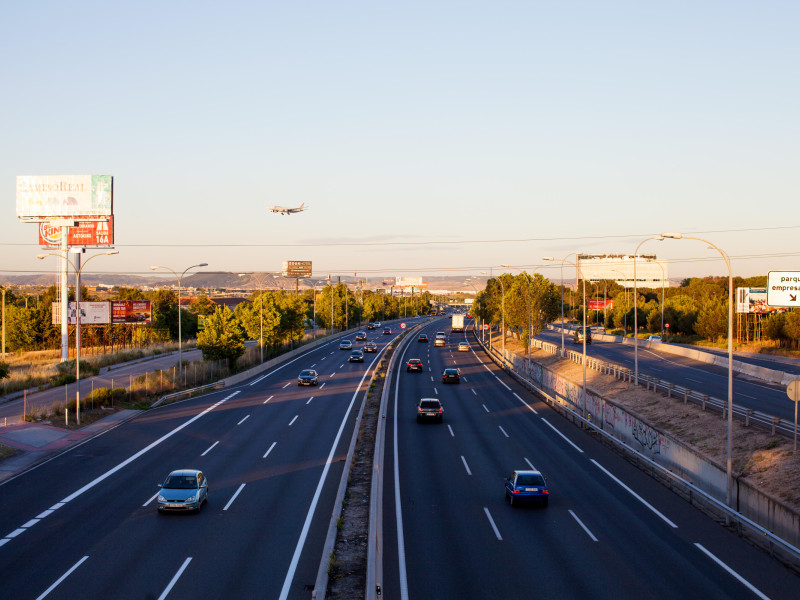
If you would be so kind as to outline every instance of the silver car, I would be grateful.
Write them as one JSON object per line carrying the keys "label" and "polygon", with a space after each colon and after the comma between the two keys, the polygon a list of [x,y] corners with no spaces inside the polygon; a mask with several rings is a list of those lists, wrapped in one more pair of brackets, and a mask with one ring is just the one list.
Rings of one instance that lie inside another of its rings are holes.
{"label": "silver car", "polygon": [[208,480],[201,471],[192,469],[182,469],[171,472],[167,477],[164,483],[159,485],[161,490],[157,498],[157,506],[159,511],[167,511],[171,510],[182,511],[190,510],[199,511],[202,504],[208,500]]}

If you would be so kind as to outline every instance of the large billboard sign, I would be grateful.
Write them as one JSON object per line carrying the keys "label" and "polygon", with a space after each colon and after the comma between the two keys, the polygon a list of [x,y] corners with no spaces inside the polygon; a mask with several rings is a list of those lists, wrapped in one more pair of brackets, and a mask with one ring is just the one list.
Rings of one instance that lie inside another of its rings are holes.
{"label": "large billboard sign", "polygon": [[114,324],[150,324],[152,320],[151,301],[134,301],[129,300],[125,301],[111,301],[111,322]]}
{"label": "large billboard sign", "polygon": [[736,290],[736,312],[747,314],[766,314],[779,311],[777,307],[769,306],[767,296],[767,288],[750,288],[738,287]]}
{"label": "large billboard sign", "polygon": [[667,285],[667,263],[657,261],[655,255],[637,255],[636,260],[636,275],[634,279],[634,257],[630,255],[594,255],[578,254],[579,278],[585,278],[587,282],[596,282],[604,280],[614,281],[618,284],[626,288],[640,287],[645,288],[659,288]]}
{"label": "large billboard sign", "polygon": [[395,288],[399,288],[406,292],[420,291],[428,288],[428,282],[423,281],[422,277],[396,277]]}
{"label": "large billboard sign", "polygon": [[791,308],[800,307],[800,272],[796,271],[770,271],[768,274],[767,289],[767,304],[771,307],[780,307]]}
{"label": "large billboard sign", "polygon": [[312,277],[312,261],[291,261],[283,261],[282,266],[282,273],[283,277],[292,278],[299,278],[303,279]]}
{"label": "large billboard sign", "polygon": [[[80,304],[81,315],[80,320],[82,325],[95,325],[108,324],[110,321],[109,314],[109,302],[96,302],[82,301]],[[68,325],[77,325],[77,303],[71,300],[68,305]],[[61,325],[61,306],[60,302],[52,302],[52,316],[54,325]]]}
{"label": "large billboard sign", "polygon": [[[99,220],[85,221],[79,222],[77,226],[68,228],[68,245],[84,247],[111,247],[114,243],[113,215],[112,217],[91,217]],[[42,221],[39,225],[39,246],[46,248],[57,248],[61,246],[62,234],[62,227],[50,225],[47,221]]]}
{"label": "large billboard sign", "polygon": [[588,310],[596,310],[613,309],[613,300],[608,299],[606,300],[588,300]]}
{"label": "large billboard sign", "polygon": [[[152,319],[151,301],[132,301],[93,302],[81,302],[81,315],[80,319],[82,325],[134,324],[150,324]],[[76,304],[73,300],[68,306],[68,325],[77,325]],[[60,302],[52,302],[53,325],[61,325]]]}
{"label": "large billboard sign", "polygon": [[49,176],[16,176],[16,213],[18,218],[36,220],[51,218],[74,218],[112,215],[113,177],[109,175],[53,175]]}

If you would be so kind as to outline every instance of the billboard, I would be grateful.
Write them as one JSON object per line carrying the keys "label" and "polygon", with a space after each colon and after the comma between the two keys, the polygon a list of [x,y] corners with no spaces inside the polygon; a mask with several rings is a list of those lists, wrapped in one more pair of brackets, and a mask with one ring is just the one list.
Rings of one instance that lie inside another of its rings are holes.
{"label": "billboard", "polygon": [[588,310],[596,310],[613,309],[613,300],[608,299],[606,300],[588,300]]}
{"label": "billboard", "polygon": [[[603,280],[613,281],[626,288],[634,288],[634,257],[630,255],[594,255],[578,254],[579,276],[585,278],[587,282],[595,282]],[[636,256],[636,287],[655,288],[668,285],[667,281],[668,276],[667,263],[657,261],[655,255],[640,255]]]}
{"label": "billboard", "polygon": [[[81,301],[81,325],[131,324],[150,324],[152,316],[151,301],[135,301],[85,302]],[[69,303],[68,314],[68,324],[73,326],[77,324],[76,311],[76,304],[73,300]],[[60,302],[52,302],[53,325],[61,325]]]}
{"label": "billboard", "polygon": [[283,277],[292,278],[308,278],[312,277],[312,261],[283,261],[282,266],[282,273]]}
{"label": "billboard", "polygon": [[40,219],[66,217],[112,216],[113,179],[112,175],[53,175],[51,176],[16,176],[16,214],[19,219]]}
{"label": "billboard", "polygon": [[125,301],[111,301],[111,322],[114,324],[150,324],[152,319],[151,301],[127,300]]}
{"label": "billboard", "polygon": [[[101,220],[79,222],[77,226],[68,228],[68,245],[86,247],[111,247],[114,243],[113,217],[93,217]],[[58,226],[51,226],[47,221],[42,221],[39,225],[39,246],[46,248],[57,248],[61,246],[62,228]]]}
{"label": "billboard", "polygon": [[400,288],[405,292],[420,291],[428,288],[428,282],[423,281],[422,277],[396,277],[395,288]]}
{"label": "billboard", "polygon": [[[80,301],[81,316],[80,319],[82,325],[96,325],[107,324],[110,322],[109,315],[109,302],[88,302]],[[70,301],[68,307],[68,325],[77,325],[77,314],[76,316],[77,305],[75,301]],[[61,306],[60,302],[52,302],[52,321],[54,325],[61,325]]]}

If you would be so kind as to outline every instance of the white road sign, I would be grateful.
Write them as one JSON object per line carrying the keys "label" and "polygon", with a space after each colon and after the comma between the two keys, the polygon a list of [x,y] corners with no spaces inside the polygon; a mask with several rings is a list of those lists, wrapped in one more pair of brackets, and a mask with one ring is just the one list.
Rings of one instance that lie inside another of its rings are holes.
{"label": "white road sign", "polygon": [[767,305],[773,307],[800,307],[800,272],[796,271],[771,271],[768,273],[767,292]]}

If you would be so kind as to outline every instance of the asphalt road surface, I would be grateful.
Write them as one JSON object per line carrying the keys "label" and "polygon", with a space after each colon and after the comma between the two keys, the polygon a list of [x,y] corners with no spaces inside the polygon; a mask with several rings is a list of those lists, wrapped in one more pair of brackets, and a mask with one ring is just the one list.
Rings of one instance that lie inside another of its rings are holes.
{"label": "asphalt road surface", "polygon": [[[457,342],[468,338],[466,334],[454,334],[444,349],[412,342],[401,354],[423,359],[424,373],[397,372],[388,413],[383,511],[384,551],[382,599],[536,598],[541,599],[743,598],[796,598],[800,578],[696,510],[591,437],[567,422],[498,369],[473,341],[470,353],[455,352]],[[505,500],[503,479],[514,470],[533,466],[544,472],[550,491],[549,508],[512,506]],[[416,423],[415,407],[419,397],[439,397],[445,409],[443,424]],[[444,367],[460,367],[463,378],[459,385],[442,385],[440,373]],[[441,323],[425,327],[430,337]]]}
{"label": "asphalt road surface", "polygon": [[[380,354],[367,354],[364,363],[348,363],[349,352],[340,350],[337,339],[241,385],[195,399],[152,410],[1,485],[3,510],[0,514],[0,597],[18,600],[42,598],[309,598],[316,576],[345,457],[369,369]],[[170,471],[181,467],[202,469],[209,480],[209,501],[198,514],[158,514],[155,503],[158,486]],[[321,376],[318,387],[297,387],[297,375],[302,368],[315,368]],[[370,331],[369,339],[379,343],[379,351],[400,332],[398,328],[392,336]]]}

